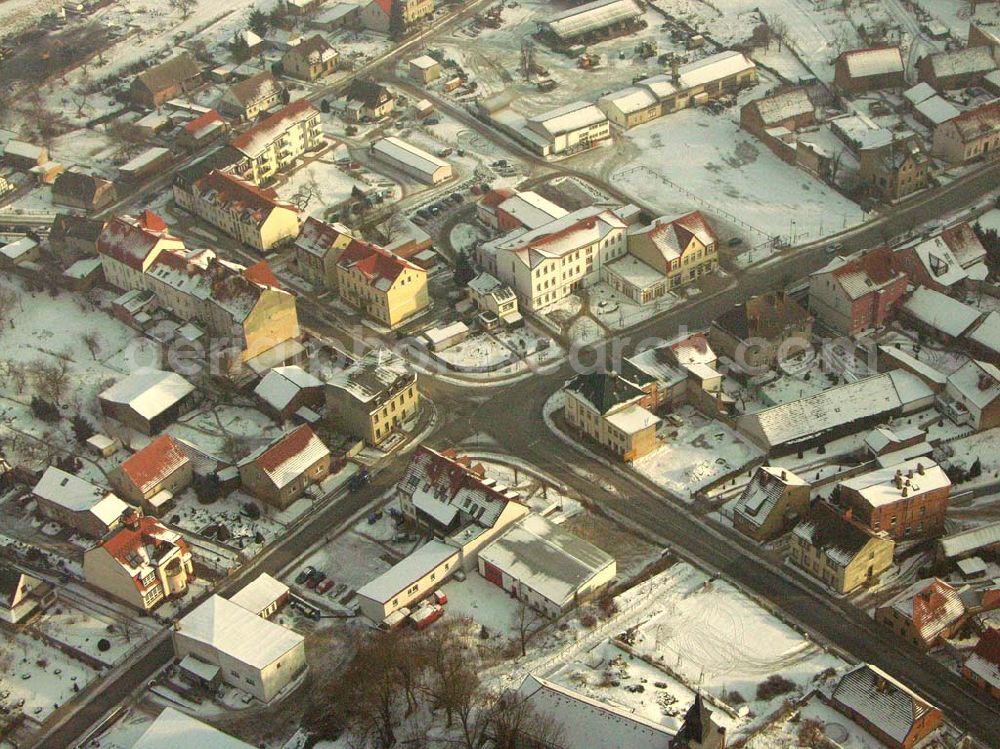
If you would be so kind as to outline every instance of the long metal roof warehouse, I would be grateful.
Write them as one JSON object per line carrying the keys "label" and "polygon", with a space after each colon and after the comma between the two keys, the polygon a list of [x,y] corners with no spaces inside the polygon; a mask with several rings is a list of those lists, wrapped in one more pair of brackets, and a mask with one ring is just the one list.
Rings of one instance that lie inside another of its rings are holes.
{"label": "long metal roof warehouse", "polygon": [[559,13],[542,22],[542,26],[562,41],[570,40],[614,25],[632,20],[642,15],[642,11],[634,0],[597,0]]}
{"label": "long metal roof warehouse", "polygon": [[375,157],[392,165],[407,174],[429,184],[436,184],[453,177],[453,167],[447,162],[395,137],[386,137],[375,142],[372,147]]}

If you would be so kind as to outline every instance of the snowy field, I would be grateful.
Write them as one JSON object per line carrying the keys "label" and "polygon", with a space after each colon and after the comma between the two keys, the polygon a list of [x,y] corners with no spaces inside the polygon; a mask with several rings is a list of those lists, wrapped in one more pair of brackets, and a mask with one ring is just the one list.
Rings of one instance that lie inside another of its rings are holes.
{"label": "snowy field", "polygon": [[354,187],[365,188],[365,184],[357,181],[335,164],[320,159],[298,169],[277,187],[279,197],[296,205],[310,215],[322,218],[326,209],[338,205],[349,198]]}
{"label": "snowy field", "polygon": [[5,702],[15,704],[23,699],[23,712],[32,720],[41,722],[58,707],[73,697],[75,693],[86,686],[96,675],[93,670],[59,651],[23,633],[15,634],[5,630],[0,631],[0,693],[8,693]]}
{"label": "snowy field", "polygon": [[665,422],[658,436],[665,442],[659,448],[634,462],[633,467],[648,479],[676,494],[686,501],[690,501],[694,492],[713,480],[740,468],[753,459],[760,457],[762,453],[722,423],[709,420],[690,407],[683,407],[676,412],[684,419],[684,426],[675,427]]}
{"label": "snowy field", "polygon": [[[65,600],[61,600],[58,604],[43,615],[33,626],[50,637],[78,651],[97,659],[110,666],[115,664],[143,642],[147,633],[144,629],[138,626],[130,626],[124,632],[121,625],[106,617],[100,618],[77,609],[70,608]],[[109,648],[103,652],[97,645],[103,640],[107,641]]]}

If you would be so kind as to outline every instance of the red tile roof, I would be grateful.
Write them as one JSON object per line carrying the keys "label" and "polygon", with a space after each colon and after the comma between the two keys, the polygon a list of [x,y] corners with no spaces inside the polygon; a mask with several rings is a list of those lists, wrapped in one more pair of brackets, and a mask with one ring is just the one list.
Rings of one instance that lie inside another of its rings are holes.
{"label": "red tile roof", "polygon": [[497,206],[514,195],[513,191],[503,188],[499,188],[488,191],[480,201],[482,205],[489,208],[493,208]]}
{"label": "red tile roof", "polygon": [[267,261],[263,260],[243,270],[243,276],[249,281],[257,285],[280,289],[282,285],[271,269]]}
{"label": "red tile roof", "polygon": [[355,269],[362,273],[370,285],[374,285],[381,280],[386,280],[391,284],[406,269],[418,270],[418,268],[405,260],[373,244],[354,239],[348,246],[341,255],[338,261],[338,265],[348,269]]}
{"label": "red tile roof", "polygon": [[133,455],[121,464],[121,470],[142,493],[163,481],[188,462],[188,457],[171,436],[166,434],[156,438],[144,448]]}
{"label": "red tile roof", "polygon": [[977,645],[974,649],[974,653],[989,662],[1000,666],[1000,629],[991,627],[982,635]]}
{"label": "red tile roof", "polygon": [[295,207],[278,199],[275,189],[262,189],[229,173],[214,170],[194,183],[200,195],[211,196],[217,204],[224,205],[230,210],[249,215],[258,225],[264,222],[274,208],[281,207],[298,212]]}
{"label": "red tile roof", "polygon": [[212,109],[184,125],[184,129],[189,135],[194,135],[199,131],[209,125],[216,122],[225,122],[217,110]]}
{"label": "red tile roof", "polygon": [[302,425],[286,435],[257,457],[256,462],[261,469],[267,472],[272,472],[304,450],[315,436],[311,428],[307,425]]}
{"label": "red tile roof", "polygon": [[167,230],[166,223],[155,213],[147,209],[137,219],[130,216],[115,216],[107,225],[99,236],[97,247],[98,252],[113,258],[137,270],[141,270],[143,263],[157,243],[162,239],[177,240]]}
{"label": "red tile roof", "polygon": [[[144,546],[158,547],[164,544],[178,547],[185,555],[188,551],[187,544],[179,535],[163,526],[158,519],[152,516],[145,516],[137,519],[133,526],[124,525],[116,532],[101,543],[101,547],[122,565],[128,569],[133,569],[133,563],[128,559]],[[135,579],[136,586],[143,590],[140,579]]]}

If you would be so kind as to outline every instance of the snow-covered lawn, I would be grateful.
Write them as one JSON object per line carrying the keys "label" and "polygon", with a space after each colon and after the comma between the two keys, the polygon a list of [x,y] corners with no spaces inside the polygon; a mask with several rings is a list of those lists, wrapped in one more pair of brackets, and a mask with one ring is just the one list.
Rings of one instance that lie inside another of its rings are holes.
{"label": "snow-covered lawn", "polygon": [[752,736],[746,744],[746,749],[796,749],[803,746],[809,746],[807,742],[812,740],[808,731],[813,728],[819,728],[823,736],[840,749],[881,749],[884,744],[846,717],[821,701],[815,694],[803,705],[799,707],[797,720],[788,719],[777,721]]}
{"label": "snow-covered lawn", "polygon": [[481,577],[478,572],[474,571],[467,574],[466,580],[451,579],[440,589],[447,595],[448,601],[445,607],[446,616],[453,618],[467,617],[473,620],[479,625],[487,627],[491,634],[498,634],[510,640],[518,638],[518,602],[514,599],[502,588]]}
{"label": "snow-covered lawn", "polygon": [[366,185],[356,180],[335,164],[326,161],[316,160],[296,170],[277,189],[279,195],[282,199],[296,204],[310,215],[321,217],[326,209],[337,205],[350,198],[353,188],[365,189]]}
{"label": "snow-covered lawn", "polygon": [[[738,125],[737,107],[717,116],[705,109],[690,109],[666,116],[622,134],[633,147],[633,158],[611,174],[611,182],[666,215],[701,209],[734,218],[753,229],[751,243],[758,244],[773,236],[794,237],[795,244],[816,239],[862,221],[865,216],[859,207],[802,170],[785,163]],[[740,102],[763,96],[762,85],[741,95]]]}
{"label": "snow-covered lawn", "polygon": [[460,252],[472,249],[476,242],[484,239],[486,235],[482,229],[472,224],[459,223],[452,228],[449,239],[451,245],[454,250]]}
{"label": "snow-covered lawn", "polygon": [[514,354],[494,337],[487,333],[475,333],[459,343],[446,349],[435,352],[440,359],[460,369],[468,369],[487,368],[510,362],[514,358]]}
{"label": "snow-covered lawn", "polygon": [[[281,435],[283,431],[267,416],[253,407],[221,405],[214,408],[195,411],[180,417],[177,422],[167,428],[168,432],[174,436],[188,441],[210,454],[226,459],[241,458]],[[229,448],[237,450],[237,455],[226,454]]]}
{"label": "snow-covered lawn", "polygon": [[[33,626],[53,639],[101,661],[109,666],[115,664],[143,642],[147,633],[144,628],[137,626],[130,626],[127,633],[123,632],[121,624],[106,618],[100,618],[77,609],[70,608],[65,601],[60,601],[57,605],[44,614]],[[110,647],[103,652],[99,649],[98,643],[105,639]]]}
{"label": "snow-covered lawn", "polygon": [[75,693],[86,686],[96,675],[94,671],[56,649],[23,633],[14,634],[6,630],[0,630],[0,692],[10,692],[4,702],[13,705],[23,700],[22,712],[35,721],[42,721],[58,707],[73,697]]}
{"label": "snow-covered lawn", "polygon": [[651,453],[635,461],[633,467],[649,479],[689,501],[693,493],[712,480],[738,469],[751,460],[760,456],[761,452],[721,422],[709,420],[690,407],[683,407],[677,412],[685,422],[682,427],[674,427],[665,421],[658,435],[664,443]]}

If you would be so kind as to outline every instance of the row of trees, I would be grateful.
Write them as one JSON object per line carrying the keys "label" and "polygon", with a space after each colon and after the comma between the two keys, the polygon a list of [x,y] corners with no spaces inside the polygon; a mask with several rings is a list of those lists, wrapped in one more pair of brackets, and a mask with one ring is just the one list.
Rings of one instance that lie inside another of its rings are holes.
{"label": "row of trees", "polygon": [[320,676],[325,682],[314,685],[311,704],[303,723],[316,739],[330,739],[347,730],[358,746],[377,746],[385,749],[405,740],[425,745],[431,733],[466,749],[482,749],[490,740],[497,749],[526,749],[529,745],[560,746],[565,730],[550,716],[538,713],[514,691],[498,692],[483,684],[480,675],[484,665],[473,640],[466,637],[462,621],[440,622],[424,632],[392,631],[359,635],[354,645],[354,656],[345,673]]}

